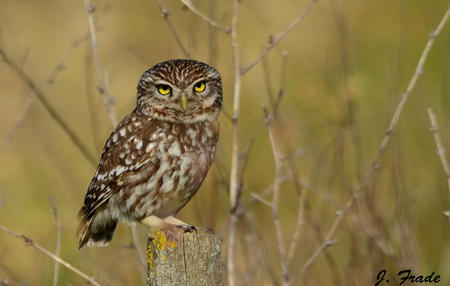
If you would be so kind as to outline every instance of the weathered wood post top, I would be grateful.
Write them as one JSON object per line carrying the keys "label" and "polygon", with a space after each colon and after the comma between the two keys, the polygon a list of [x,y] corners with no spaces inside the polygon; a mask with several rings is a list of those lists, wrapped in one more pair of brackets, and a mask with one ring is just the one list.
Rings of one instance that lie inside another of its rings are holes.
{"label": "weathered wood post top", "polygon": [[221,279],[221,256],[220,254],[222,239],[214,234],[212,230],[205,228],[201,228],[196,231],[183,233],[182,231],[173,232],[165,231],[158,232],[151,237],[149,235],[147,243],[147,258],[148,262],[147,277],[147,286],[193,285],[191,286],[204,285],[223,285]]}

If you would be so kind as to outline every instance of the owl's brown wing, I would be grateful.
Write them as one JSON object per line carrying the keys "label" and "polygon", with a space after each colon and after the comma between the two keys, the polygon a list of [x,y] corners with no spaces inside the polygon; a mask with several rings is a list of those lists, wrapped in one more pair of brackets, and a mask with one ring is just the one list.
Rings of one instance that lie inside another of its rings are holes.
{"label": "owl's brown wing", "polygon": [[[122,120],[112,133],[106,143],[96,172],[91,182],[84,200],[84,205],[82,211],[87,218],[91,218],[95,213],[97,209],[110,199],[112,195],[120,191],[122,185],[131,186],[129,185],[138,184],[147,179],[156,171],[159,166],[159,159],[155,155],[161,138],[157,132],[160,124],[159,121],[141,115],[134,112]],[[143,168],[146,172],[139,172]]]}

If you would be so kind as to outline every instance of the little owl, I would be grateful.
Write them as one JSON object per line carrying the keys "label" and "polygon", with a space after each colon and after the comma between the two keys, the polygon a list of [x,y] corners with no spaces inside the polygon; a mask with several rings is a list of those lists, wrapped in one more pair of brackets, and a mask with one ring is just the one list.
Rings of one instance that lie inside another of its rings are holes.
{"label": "little owl", "polygon": [[79,213],[80,223],[78,230],[80,248],[84,246],[107,246],[113,236],[118,221],[130,223],[139,222],[149,226],[153,229],[162,229],[175,226],[189,232],[195,228],[173,217],[190,200],[200,187],[214,159],[218,137],[219,127],[217,119],[222,103],[222,85],[220,75],[214,68],[204,63],[192,60],[170,60],[156,65],[142,75],[137,88],[137,105],[133,112],[124,118],[113,131],[105,144],[98,167],[90,184],[84,200],[84,204]]}

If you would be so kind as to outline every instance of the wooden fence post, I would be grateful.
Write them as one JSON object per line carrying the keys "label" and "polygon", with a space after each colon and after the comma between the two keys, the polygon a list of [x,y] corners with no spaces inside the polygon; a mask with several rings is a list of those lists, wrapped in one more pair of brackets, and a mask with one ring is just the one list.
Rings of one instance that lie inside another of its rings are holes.
{"label": "wooden fence post", "polygon": [[158,232],[152,237],[148,236],[147,247],[147,286],[156,286],[189,285],[195,286],[206,285],[223,285],[221,279],[221,257],[220,253],[222,240],[210,230],[205,228],[201,228],[193,232]]}

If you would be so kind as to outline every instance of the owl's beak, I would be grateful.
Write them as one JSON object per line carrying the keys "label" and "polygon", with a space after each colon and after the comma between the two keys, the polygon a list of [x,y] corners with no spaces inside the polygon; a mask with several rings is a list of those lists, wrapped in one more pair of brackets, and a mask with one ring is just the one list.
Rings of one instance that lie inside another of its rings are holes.
{"label": "owl's beak", "polygon": [[187,109],[187,105],[188,101],[186,96],[184,93],[181,95],[180,102],[182,107],[184,111]]}

